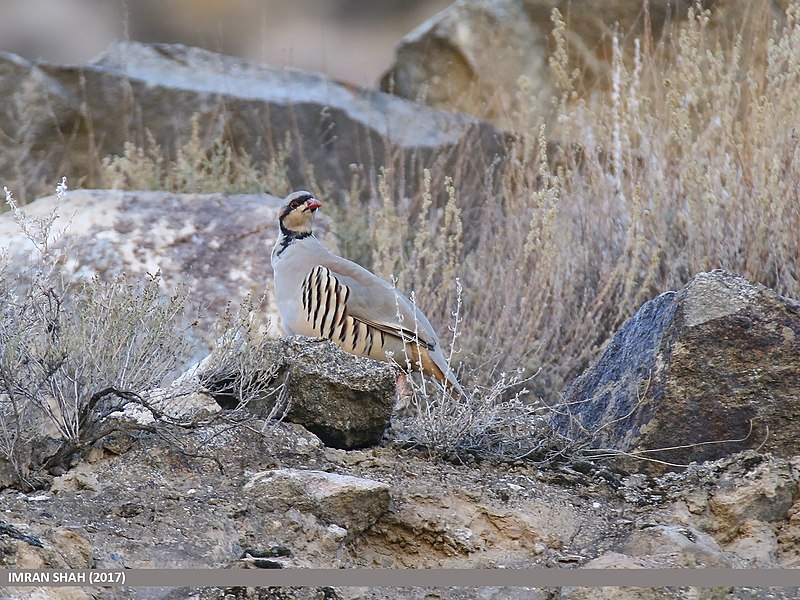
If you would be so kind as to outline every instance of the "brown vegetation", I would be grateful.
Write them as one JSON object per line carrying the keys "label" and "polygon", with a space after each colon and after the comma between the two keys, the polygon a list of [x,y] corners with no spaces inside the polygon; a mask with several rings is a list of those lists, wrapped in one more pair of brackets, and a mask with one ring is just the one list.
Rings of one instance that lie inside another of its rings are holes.
{"label": "brown vegetation", "polygon": [[[748,26],[754,37],[725,36],[709,27],[710,12],[692,8],[688,20],[660,40],[615,37],[612,85],[584,88],[565,51],[565,25],[555,12],[555,48],[550,64],[560,90],[549,125],[517,131],[509,154],[491,173],[481,195],[442,184],[449,202],[443,207],[431,202],[430,176],[421,179],[417,196],[402,199],[393,190],[389,176],[380,181],[370,215],[374,243],[374,265],[381,274],[397,273],[401,289],[414,289],[440,329],[446,327],[457,277],[464,285],[464,322],[458,346],[460,362],[508,370],[522,367],[529,373],[541,368],[538,391],[552,398],[643,302],[666,290],[679,288],[698,272],[723,267],[794,298],[800,296],[797,229],[800,224],[800,157],[794,124],[798,110],[798,67],[793,50],[800,41],[800,4],[789,6],[785,27],[775,32],[768,13],[754,14]],[[547,157],[545,140],[559,140],[559,155]],[[528,84],[521,81],[520,95]]]}

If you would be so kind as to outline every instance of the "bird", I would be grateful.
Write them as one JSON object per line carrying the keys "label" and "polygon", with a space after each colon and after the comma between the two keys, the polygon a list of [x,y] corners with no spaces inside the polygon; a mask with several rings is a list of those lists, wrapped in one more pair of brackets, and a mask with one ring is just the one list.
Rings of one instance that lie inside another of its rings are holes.
{"label": "bird", "polygon": [[416,304],[388,283],[360,265],[330,252],[314,235],[312,228],[316,212],[323,204],[309,192],[301,190],[288,194],[278,215],[279,231],[271,256],[277,305],[283,327],[288,335],[302,335],[327,339],[347,352],[355,355],[397,364],[405,371],[419,371],[434,378],[454,398],[466,396],[442,351],[441,344],[432,325]]}

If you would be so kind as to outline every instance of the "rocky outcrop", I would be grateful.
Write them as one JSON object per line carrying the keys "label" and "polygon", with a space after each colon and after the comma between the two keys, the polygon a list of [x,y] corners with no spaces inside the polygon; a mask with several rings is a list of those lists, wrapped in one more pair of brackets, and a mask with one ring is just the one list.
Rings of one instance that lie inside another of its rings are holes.
{"label": "rocky outcrop", "polygon": [[[552,43],[552,10],[557,7],[567,23],[566,42],[572,66],[580,71],[582,83],[597,82],[602,85],[611,80],[612,37],[616,30],[627,36],[641,36],[645,22],[650,25],[652,35],[657,39],[664,26],[686,17],[689,7],[695,4],[694,0],[651,0],[645,10],[641,1],[619,0],[458,0],[405,36],[397,47],[394,63],[380,81],[381,89],[443,109],[461,111],[487,119],[502,126],[519,121],[517,95],[524,97],[526,110],[534,106],[534,116],[545,114],[554,93],[554,85],[548,65]],[[739,3],[723,0],[707,0],[700,3],[704,8],[714,8],[714,22],[719,22],[723,31],[738,32],[747,21]],[[767,0],[752,5],[768,10],[779,23],[787,3],[783,0]]]}
{"label": "rocky outcrop", "polygon": [[[328,446],[351,449],[377,444],[388,426],[396,396],[396,369],[389,364],[355,356],[345,352],[327,340],[296,336],[288,338],[261,341],[259,350],[260,362],[245,376],[267,378],[261,396],[247,401],[247,411],[265,418],[281,417],[287,421],[299,424],[318,436]],[[196,378],[224,408],[235,408],[242,399],[234,392],[243,386],[231,382],[232,374],[239,371],[226,362],[230,357],[229,353],[219,357],[213,353],[188,373],[187,377]]]}
{"label": "rocky outcrop", "polygon": [[[747,451],[721,460],[694,465],[682,473],[670,473],[654,480],[637,474],[626,479],[619,491],[628,503],[641,505],[634,523],[634,530],[618,541],[611,550],[603,553],[584,564],[582,568],[605,569],[704,569],[790,566],[797,563],[796,529],[792,520],[798,505],[800,475],[792,461]],[[616,588],[607,595],[599,594],[597,588],[564,588],[559,597],[565,600],[590,600],[611,597],[619,600],[666,599],[691,597],[706,598],[730,597],[743,598],[761,598],[757,593],[727,587],[699,590],[681,587],[681,581],[676,579],[674,588]],[[794,597],[794,590],[774,590],[774,597],[787,600]]]}
{"label": "rocky outcrop", "polygon": [[[751,565],[761,567],[773,567],[781,562],[780,555],[791,555],[798,547],[793,542],[798,534],[797,528],[793,527],[792,518],[800,506],[800,471],[796,461],[747,451],[735,456],[711,463],[697,465],[680,474],[668,474],[656,481],[654,489],[668,498],[669,522],[684,526],[691,525],[711,535],[726,552]],[[797,560],[797,556],[787,559],[790,564]]]}
{"label": "rocky outcrop", "polygon": [[[125,192],[109,190],[79,190],[67,193],[59,208],[59,216],[51,232],[68,249],[64,275],[74,282],[98,277],[108,280],[123,274],[139,278],[159,272],[165,292],[172,292],[183,285],[190,293],[186,316],[189,322],[196,322],[191,331],[199,358],[209,352],[215,337],[214,324],[229,304],[238,305],[248,294],[263,299],[258,308],[265,323],[270,317],[277,324],[277,311],[273,299],[270,254],[277,232],[277,212],[282,200],[266,195],[183,195],[164,192]],[[10,213],[0,214],[0,248],[9,247],[14,265],[25,265],[33,247]],[[56,209],[54,196],[40,199],[23,208],[28,219],[42,219]],[[314,231],[330,246],[336,243],[328,234],[329,222],[324,214],[319,214]]]}
{"label": "rocky outcrop", "polygon": [[[78,67],[28,61],[12,54],[0,53],[0,100],[5,108],[0,116],[0,129],[7,141],[0,152],[0,180],[24,200],[35,197],[25,188],[33,183],[50,186],[62,176],[83,181],[83,187],[98,187],[102,157],[122,154],[125,141],[144,146],[146,130],[168,154],[183,145],[190,134],[193,114],[211,139],[222,137],[236,149],[247,151],[257,165],[276,157],[276,150],[290,136],[291,144],[287,167],[291,186],[308,189],[310,173],[320,182],[336,189],[349,189],[355,164],[376,168],[391,161],[410,172],[434,153],[448,154],[448,150],[468,142],[475,165],[491,162],[503,143],[495,129],[470,117],[441,112],[389,95],[344,85],[318,75],[261,65],[199,49],[176,45],[149,45],[132,42],[113,45],[96,61]],[[477,177],[482,169],[466,169]]]}
{"label": "rocky outcrop", "polygon": [[681,291],[665,293],[644,305],[616,334],[594,364],[567,388],[564,397],[564,413],[556,418],[555,426],[575,441],[580,440],[593,447],[619,453],[618,461],[630,469],[657,473],[696,461],[715,459],[750,447],[788,457],[800,454],[800,431],[796,417],[800,412],[800,304],[729,273],[719,270],[698,275]]}
{"label": "rocky outcrop", "polygon": [[549,103],[553,90],[547,74],[548,41],[545,32],[529,18],[522,0],[462,0],[455,3],[405,36],[396,49],[395,62],[380,82],[381,89],[443,109],[467,112],[505,124],[505,118],[515,109],[514,102],[522,76],[531,84],[524,92],[540,103]]}

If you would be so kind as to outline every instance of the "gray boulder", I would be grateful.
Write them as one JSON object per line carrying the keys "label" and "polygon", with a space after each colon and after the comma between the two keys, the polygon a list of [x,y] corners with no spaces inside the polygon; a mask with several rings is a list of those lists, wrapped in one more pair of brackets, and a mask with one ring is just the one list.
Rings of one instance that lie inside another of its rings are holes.
{"label": "gray boulder", "polygon": [[[73,282],[99,277],[108,280],[123,274],[136,278],[160,272],[165,293],[174,292],[179,285],[186,286],[190,292],[187,319],[196,323],[191,329],[198,358],[208,354],[218,333],[213,326],[230,302],[235,306],[251,293],[255,298],[264,297],[257,309],[265,322],[270,319],[277,324],[278,313],[274,302],[270,256],[277,232],[277,211],[283,200],[267,195],[222,195],[174,194],[166,192],[125,192],[109,190],[80,190],[67,193],[58,209],[59,215],[51,232],[66,249],[64,277]],[[19,266],[29,261],[33,247],[10,213],[0,214],[0,248],[10,248],[12,264]],[[56,209],[55,197],[41,198],[23,208],[29,219],[43,219]],[[328,233],[329,222],[324,214],[319,214],[315,229],[327,245],[335,247],[335,242]]]}
{"label": "gray boulder", "polygon": [[800,454],[800,431],[797,418],[800,413],[800,304],[727,272],[719,270],[697,275],[682,291],[666,293],[647,303],[619,330],[592,366],[565,390],[563,413],[555,419],[556,428],[576,443],[620,453],[617,461],[631,470],[659,473],[696,461],[712,460],[745,449],[757,447],[785,458]]}
{"label": "gray boulder", "polygon": [[[14,189],[20,199],[32,199],[26,185],[50,185],[64,175],[83,181],[83,187],[98,187],[102,183],[100,159],[111,154],[121,155],[125,141],[144,145],[144,131],[149,131],[166,152],[173,152],[190,137],[192,115],[197,114],[203,130],[221,134],[234,148],[247,151],[257,164],[275,157],[275,151],[289,135],[292,141],[287,174],[293,187],[308,188],[310,170],[319,182],[341,190],[350,188],[354,165],[379,166],[395,160],[409,175],[432,156],[468,143],[475,166],[501,151],[501,138],[493,127],[469,117],[437,111],[390,95],[341,84],[322,76],[283,68],[273,68],[196,48],[174,45],[119,42],[93,62],[78,67],[28,61],[10,53],[0,53],[0,100],[5,108],[0,115],[0,129],[8,141],[0,151],[0,181]],[[478,178],[483,169],[464,169]]]}
{"label": "gray boulder", "polygon": [[529,19],[522,0],[462,0],[456,2],[406,35],[397,47],[394,63],[380,81],[381,89],[443,109],[462,111],[505,124],[505,117],[512,112],[519,78],[524,76],[532,84],[529,93],[542,104],[547,103],[554,92],[547,73],[547,34]]}
{"label": "gray boulder", "polygon": [[[504,127],[518,120],[533,105],[533,116],[546,115],[556,90],[549,63],[552,46],[552,10],[557,7],[567,24],[566,43],[571,67],[580,70],[580,85],[606,85],[611,79],[613,34],[618,31],[624,37],[642,37],[645,21],[650,25],[652,37],[658,38],[665,26],[685,18],[695,0],[651,0],[644,11],[641,1],[621,0],[458,0],[405,36],[398,45],[393,63],[381,80],[381,89],[443,109],[461,111],[487,119]],[[712,25],[724,32],[740,32],[747,38],[748,11],[741,10],[741,4],[733,0],[702,0],[701,7],[713,9]],[[787,0],[769,0],[759,4],[779,23],[783,22]],[[519,93],[526,99],[521,107],[517,100]],[[520,77],[527,79],[527,84],[520,85]],[[515,115],[522,108],[523,114]]]}

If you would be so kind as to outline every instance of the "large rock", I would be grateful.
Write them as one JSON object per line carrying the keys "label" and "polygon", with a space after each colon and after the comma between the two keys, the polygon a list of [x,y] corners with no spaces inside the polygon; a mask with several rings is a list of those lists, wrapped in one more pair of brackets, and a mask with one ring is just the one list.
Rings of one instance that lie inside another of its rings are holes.
{"label": "large rock", "polygon": [[[633,533],[622,547],[622,551],[635,556],[654,555],[663,547],[662,554],[675,552],[683,556],[681,566],[692,566],[692,561],[710,566],[732,566],[761,567],[788,566],[796,564],[800,548],[797,544],[797,532],[793,521],[800,494],[799,457],[787,459],[747,450],[722,459],[695,464],[681,472],[670,472],[654,479],[638,473],[625,478],[620,489],[622,497],[640,507],[661,506],[665,509],[637,523],[639,530]],[[714,558],[716,545],[724,553],[716,557],[736,562],[727,565]],[[688,536],[691,546],[683,538]]]}
{"label": "large rock", "polygon": [[395,160],[410,171],[428,163],[429,156],[468,143],[471,150],[465,174],[482,177],[483,168],[501,149],[498,132],[489,125],[469,117],[441,112],[390,95],[343,85],[322,76],[286,69],[272,68],[204,50],[177,45],[150,45],[121,41],[94,62],[78,67],[28,61],[12,54],[0,53],[0,128],[5,140],[0,156],[0,182],[15,190],[21,199],[32,199],[25,186],[51,184],[64,175],[83,181],[84,187],[100,187],[100,159],[111,154],[121,155],[125,141],[144,145],[144,131],[150,132],[161,147],[170,152],[181,146],[190,135],[192,115],[197,114],[203,131],[224,132],[224,138],[236,148],[247,151],[256,163],[276,157],[275,149],[290,135],[293,147],[288,161],[290,185],[307,189],[310,169],[318,182],[340,189],[350,188],[354,163],[374,168]]}
{"label": "large rock", "polygon": [[682,291],[666,293],[647,303],[620,329],[593,365],[569,386],[564,395],[563,414],[555,419],[557,428],[577,442],[621,453],[618,460],[632,470],[659,472],[694,461],[712,460],[744,449],[757,447],[787,458],[800,453],[800,304],[722,270],[697,275]]}
{"label": "large rock", "polygon": [[[646,17],[656,39],[666,24],[685,18],[695,0],[651,0],[645,12],[640,0],[458,0],[408,34],[398,45],[394,63],[380,81],[381,89],[443,109],[464,111],[504,126],[519,119],[514,113],[532,101],[538,110],[532,114],[539,115],[549,107],[555,89],[548,65],[553,27],[551,19],[553,9],[558,8],[568,25],[566,38],[571,66],[580,70],[582,86],[593,81],[605,86],[610,80],[613,32],[641,37]],[[747,20],[740,3],[730,0],[703,0],[702,7],[715,9],[714,20],[720,22],[723,30],[738,32]],[[787,0],[763,0],[751,3],[765,9],[779,22]],[[520,92],[527,100],[521,107],[516,100]],[[520,86],[521,75],[529,81]]]}
{"label": "large rock", "polygon": [[670,507],[669,522],[695,526],[710,534],[728,552],[747,562],[750,567],[769,567],[789,563],[797,558],[796,532],[792,528],[793,511],[800,494],[800,472],[796,467],[799,456],[789,460],[748,450],[728,458],[696,465],[682,473],[671,473],[655,480],[663,495],[674,501]]}
{"label": "large rock", "polygon": [[751,529],[753,521],[772,522],[780,522],[786,519],[789,511],[798,496],[798,483],[800,476],[786,460],[774,458],[760,463],[754,468],[738,478],[726,478],[721,481],[718,489],[712,491],[709,495],[708,508],[713,518],[712,531],[721,543],[730,543]]}
{"label": "large rock", "polygon": [[[301,425],[316,435],[328,446],[349,449],[378,444],[389,423],[396,395],[396,369],[388,364],[348,354],[327,340],[297,336],[275,340],[262,340],[259,352],[260,364],[254,366],[258,372],[244,375],[268,378],[264,397],[248,400],[247,409],[256,415],[273,418],[281,414],[280,398],[284,398],[289,402],[284,419]],[[188,373],[192,377],[196,377],[225,408],[235,407],[240,399],[235,396],[241,386],[231,379],[239,376],[240,369],[226,362],[231,354],[226,352],[220,359],[213,353]]]}
{"label": "large rock", "polygon": [[459,0],[406,35],[398,46],[394,64],[381,80],[381,89],[443,109],[462,111],[503,123],[506,116],[512,111],[519,78],[524,76],[533,84],[528,92],[541,103],[548,103],[553,91],[547,72],[548,43],[545,32],[529,18],[522,0]]}
{"label": "large rock", "polygon": [[[185,285],[191,294],[187,318],[197,322],[191,331],[200,357],[208,353],[215,338],[214,323],[229,303],[237,304],[251,292],[256,299],[265,295],[260,308],[264,317],[278,317],[273,295],[270,255],[277,232],[277,212],[282,200],[266,195],[183,195],[164,192],[126,192],[106,190],[82,190],[68,193],[61,203],[52,235],[60,237],[67,250],[64,275],[73,282],[97,276],[109,280],[122,273],[138,277],[160,272],[166,291],[174,291],[178,285]],[[25,264],[32,250],[32,245],[9,212],[0,216],[0,248],[9,247],[13,264]],[[29,219],[43,219],[56,208],[54,196],[35,201],[23,208]],[[329,246],[335,242],[328,234],[328,219],[322,214],[318,217],[316,230]]]}

